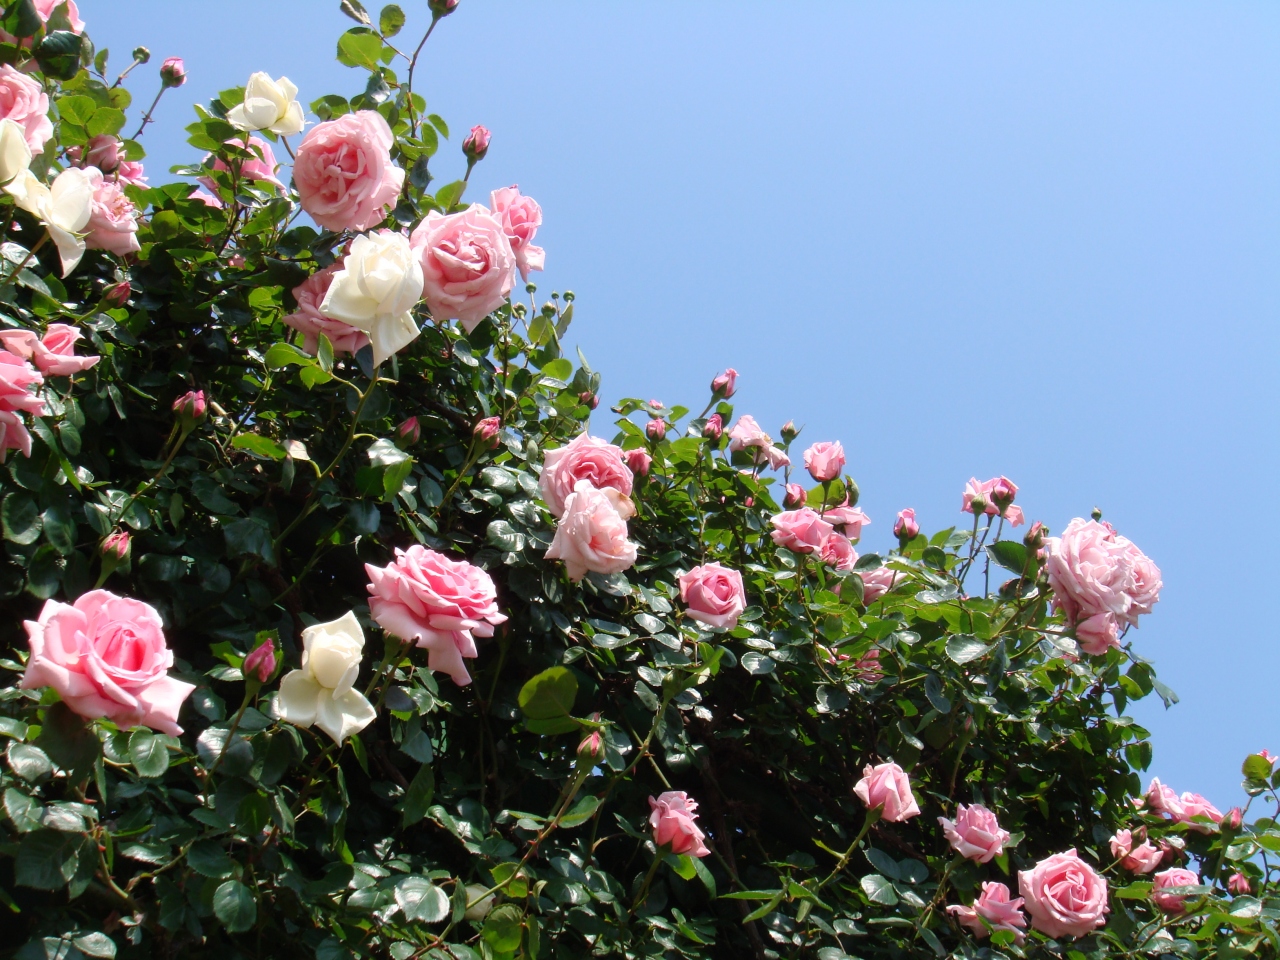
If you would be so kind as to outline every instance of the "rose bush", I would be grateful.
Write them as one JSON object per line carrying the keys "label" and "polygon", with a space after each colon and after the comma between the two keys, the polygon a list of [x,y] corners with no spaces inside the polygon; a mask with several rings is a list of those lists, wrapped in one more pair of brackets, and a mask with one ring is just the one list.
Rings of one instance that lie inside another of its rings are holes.
{"label": "rose bush", "polygon": [[600,375],[566,346],[577,303],[569,291],[538,300],[528,277],[554,263],[534,242],[545,211],[517,188],[484,181],[484,156],[503,142],[479,124],[449,151],[450,128],[414,85],[422,44],[445,40],[457,0],[431,0],[409,43],[406,11],[342,0],[354,24],[337,42],[353,95],[300,91],[265,68],[197,110],[179,183],[145,169],[144,137],[172,135],[132,109],[131,84],[176,97],[186,68],[173,56],[147,79],[145,49],[116,74],[71,2],[18,0],[0,12],[0,513],[4,656],[0,658],[0,899],[5,953],[20,957],[537,958],[991,958],[1276,957],[1279,774],[1265,750],[1244,760],[1246,802],[1223,813],[1199,794],[1140,779],[1153,750],[1127,705],[1153,693],[1173,703],[1130,628],[1154,612],[1163,585],[1157,565],[1098,515],[1006,538],[1025,519],[1009,478],[955,484],[962,506],[933,533],[909,506],[878,527],[863,512],[838,439],[798,449],[792,422],[770,434],[731,403],[747,380],[731,368],[714,376],[700,410],[636,398],[599,412]]}

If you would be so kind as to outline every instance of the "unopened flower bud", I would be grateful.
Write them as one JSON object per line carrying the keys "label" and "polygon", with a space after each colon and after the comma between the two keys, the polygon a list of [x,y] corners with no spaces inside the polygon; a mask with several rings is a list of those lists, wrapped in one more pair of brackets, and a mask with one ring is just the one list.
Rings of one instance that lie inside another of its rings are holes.
{"label": "unopened flower bud", "polygon": [[708,417],[702,429],[702,435],[707,438],[713,441],[717,441],[721,438],[723,431],[723,419],[721,415],[717,413]]}
{"label": "unopened flower bud", "polygon": [[249,653],[242,664],[242,672],[246,679],[252,677],[263,683],[269,680],[276,667],[276,656],[273,642],[269,639]]}
{"label": "unopened flower bud", "polygon": [[711,383],[711,389],[714,396],[718,399],[729,399],[736,393],[736,382],[738,374],[734,368],[728,368],[725,372],[715,377]]}
{"label": "unopened flower bud", "polygon": [[744,505],[749,508],[754,506],[754,498],[749,496],[744,499]]}
{"label": "unopened flower bud", "polygon": [[1181,837],[1171,836],[1159,839],[1158,846],[1162,854],[1161,864],[1168,864],[1173,862],[1179,858],[1185,848],[1185,842]]}
{"label": "unopened flower bud", "polygon": [[106,288],[103,293],[103,299],[109,306],[116,307],[121,307],[128,301],[131,294],[131,284],[126,280],[112,285]]}
{"label": "unopened flower bud", "polygon": [[1002,514],[1009,505],[1013,503],[1017,492],[1017,487],[1013,482],[1002,476],[994,481],[990,491],[990,499]]}
{"label": "unopened flower bud", "polygon": [[1221,826],[1226,827],[1234,831],[1238,831],[1241,827],[1243,820],[1243,810],[1238,806],[1232,806],[1223,816],[1221,822]]}
{"label": "unopened flower bud", "polygon": [[579,764],[593,766],[604,758],[604,742],[600,731],[596,730],[590,733],[580,744],[577,750],[577,756]]}
{"label": "unopened flower bud", "polygon": [[116,531],[106,537],[101,544],[101,552],[104,558],[118,562],[124,561],[130,555],[131,543],[131,538],[129,533],[125,531]]}
{"label": "unopened flower bud", "polygon": [[151,55],[149,49],[144,46],[139,46],[134,49],[131,55],[134,61],[140,64],[144,64],[149,61]]}
{"label": "unopened flower bud", "polygon": [[845,506],[853,507],[858,504],[860,496],[860,490],[856,482],[850,477],[845,477]]}
{"label": "unopened flower bud", "polygon": [[1227,884],[1229,891],[1233,894],[1240,896],[1252,893],[1252,888],[1248,878],[1238,871],[1228,879]]}
{"label": "unopened flower bud", "polygon": [[920,530],[913,508],[906,508],[899,512],[893,528],[894,534],[898,537],[899,541],[904,543],[909,541],[919,534]]}
{"label": "unopened flower bud", "polygon": [[405,446],[416,444],[420,440],[421,434],[421,429],[417,416],[411,416],[406,419],[398,426],[396,431],[398,440]]}
{"label": "unopened flower bud", "polygon": [[981,516],[985,511],[988,504],[987,498],[981,494],[976,494],[972,499],[970,503],[971,512],[974,514],[975,518]]}
{"label": "unopened flower bud", "polygon": [[798,436],[800,429],[796,427],[793,420],[788,420],[782,427],[780,432],[783,440],[788,443],[792,441]]}
{"label": "unopened flower bud", "polygon": [[592,391],[585,391],[579,395],[579,400],[581,404],[593,410],[597,408],[599,404],[599,398]]}
{"label": "unopened flower bud", "polygon": [[783,504],[786,509],[794,509],[801,506],[805,503],[807,496],[806,492],[800,484],[790,483],[785,486],[785,492]]}
{"label": "unopened flower bud", "polygon": [[646,476],[650,472],[652,457],[642,447],[624,451],[623,457],[631,471],[638,476]]}
{"label": "unopened flower bud", "polygon": [[161,66],[160,73],[162,84],[165,88],[174,88],[182,86],[186,82],[187,76],[184,61],[178,57],[170,57],[165,60]]}
{"label": "unopened flower bud", "polygon": [[207,416],[207,403],[205,395],[202,390],[188,392],[175,400],[172,409],[178,417],[183,429],[189,431]]}
{"label": "unopened flower bud", "polygon": [[481,420],[476,424],[473,431],[475,436],[482,442],[487,443],[494,441],[500,431],[501,425],[500,417],[492,416]]}
{"label": "unopened flower bud", "polygon": [[455,11],[460,0],[429,0],[428,7],[434,18],[438,19],[449,15]]}
{"label": "unopened flower bud", "polygon": [[1035,521],[1024,536],[1024,545],[1029,549],[1037,551],[1043,547],[1048,531],[1044,524],[1039,521]]}
{"label": "unopened flower bud", "polygon": [[649,438],[655,442],[660,441],[664,438],[666,430],[666,424],[664,420],[660,419],[651,419],[646,425],[645,430]]}
{"label": "unopened flower bud", "polygon": [[488,150],[491,138],[491,132],[482,125],[475,125],[462,143],[462,149],[470,164],[474,163],[484,158]]}
{"label": "unopened flower bud", "polygon": [[1098,507],[1094,507],[1091,512],[1091,516],[1093,520],[1097,521],[1101,521],[1103,514],[1102,510]]}

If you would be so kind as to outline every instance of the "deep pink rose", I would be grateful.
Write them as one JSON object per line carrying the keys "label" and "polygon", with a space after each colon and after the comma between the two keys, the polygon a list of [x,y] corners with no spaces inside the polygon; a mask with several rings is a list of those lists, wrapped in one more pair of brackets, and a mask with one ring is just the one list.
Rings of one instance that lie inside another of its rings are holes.
{"label": "deep pink rose", "polygon": [[49,100],[40,83],[8,64],[0,65],[0,119],[10,119],[23,128],[27,144],[33,156],[43,153],[45,143],[53,136],[53,125],[48,116]]}
{"label": "deep pink rose", "polygon": [[255,678],[261,683],[266,683],[274,672],[277,660],[273,641],[269,639],[248,654],[243,663],[242,673],[246,678],[251,676]]}
{"label": "deep pink rose", "polygon": [[979,863],[986,863],[1003,852],[1004,846],[1010,839],[1011,835],[1000,827],[996,815],[984,806],[976,804],[968,807],[960,803],[954,821],[939,816],[938,820],[949,843],[961,856]]}
{"label": "deep pink rose", "polygon": [[725,372],[714,377],[711,383],[711,389],[714,396],[720,399],[729,399],[736,393],[736,381],[739,373],[733,368],[727,368]]}
{"label": "deep pink rose", "polygon": [[542,220],[542,210],[535,200],[520,193],[518,185],[491,191],[491,205],[494,218],[501,224],[514,254],[517,268],[526,282],[530,271],[543,271],[545,262],[545,251],[532,243]]}
{"label": "deep pink rose", "polygon": [[633,486],[633,473],[627,464],[624,452],[617,446],[582,433],[566,445],[546,452],[540,482],[540,491],[552,514],[558,518],[563,516],[566,500],[580,480],[588,480],[596,489],[613,488],[624,496],[630,496]]}
{"label": "deep pink rose", "polygon": [[570,580],[579,582],[588,571],[604,574],[619,573],[633,566],[637,558],[637,546],[628,539],[627,517],[634,508],[627,497],[614,488],[596,489],[589,480],[579,480],[565,501],[564,510],[545,558],[564,560]]}
{"label": "deep pink rose", "polygon": [[862,684],[874,684],[885,678],[885,674],[880,663],[881,650],[873,647],[854,663],[852,668],[856,679]]}
{"label": "deep pink rose", "polygon": [[773,529],[771,536],[775,544],[797,553],[809,554],[819,550],[828,536],[834,531],[834,527],[815,511],[808,507],[803,507],[797,510],[781,512],[772,518]]}
{"label": "deep pink rose", "polygon": [[1199,876],[1191,870],[1175,867],[1153,875],[1153,888],[1151,894],[1152,902],[1165,913],[1176,914],[1184,912],[1186,895],[1177,895],[1162,892],[1168,889],[1176,887],[1196,886],[1200,884]]}
{"label": "deep pink rose", "polygon": [[1132,833],[1128,828],[1116,832],[1110,840],[1110,848],[1113,856],[1117,858],[1124,869],[1140,874],[1149,873],[1159,866],[1162,858],[1162,852],[1148,841],[1144,839],[1138,846],[1134,845]]}
{"label": "deep pink rose", "polygon": [[812,445],[803,452],[804,465],[814,479],[819,482],[828,482],[840,476],[846,461],[842,445],[838,442],[820,442]]}
{"label": "deep pink rose", "polygon": [[1025,939],[1026,918],[1021,909],[1024,902],[1022,898],[1011,899],[1011,892],[1005,884],[997,882],[983,882],[981,896],[969,907],[958,905],[948,905],[947,911],[955,916],[960,923],[981,939],[989,936],[993,930],[1006,930],[1014,933],[1016,943],[1021,944]]}
{"label": "deep pink rose", "polygon": [[858,560],[858,556],[851,541],[843,535],[837,532],[833,532],[823,539],[818,551],[820,559],[827,565],[839,571],[845,572],[853,570],[854,566]]}
{"label": "deep pink rose", "polygon": [[346,323],[325,316],[320,313],[320,307],[335,275],[343,268],[343,261],[339,260],[327,267],[314,273],[292,291],[298,306],[296,311],[282,318],[284,323],[304,334],[304,350],[313,355],[317,353],[320,334],[325,335],[330,341],[335,355],[354,354],[371,342],[367,333]]}
{"label": "deep pink rose", "polygon": [[824,519],[835,527],[851,540],[855,541],[860,539],[861,528],[871,522],[869,518],[862,510],[848,505],[848,496],[843,503],[838,506],[827,509],[823,515]]}
{"label": "deep pink rose", "polygon": [[104,557],[120,562],[124,560],[130,555],[131,543],[131,535],[126,531],[118,530],[107,536],[101,544],[101,552]]}
{"label": "deep pink rose", "polygon": [[175,737],[182,732],[177,722],[180,706],[196,687],[168,676],[174,657],[167,646],[159,613],[147,603],[95,589],[82,595],[71,605],[51,600],[46,602],[37,621],[25,621],[31,653],[21,686],[26,690],[52,686],[71,710],[88,719],[108,719],[122,728],[144,725]]}
{"label": "deep pink rose", "polygon": [[389,208],[395,203],[404,183],[405,172],[393,163],[389,152],[395,141],[386,120],[375,110],[360,110],[317,125],[306,134],[296,152],[293,175],[301,206],[320,226],[333,231],[364,231],[383,221]]}
{"label": "deep pink rose", "polygon": [[49,324],[43,339],[30,330],[12,330],[0,331],[0,344],[9,352],[24,359],[32,359],[43,374],[51,376],[69,376],[90,368],[101,359],[95,355],[75,356],[74,345],[84,336],[79,330],[67,324]]}
{"label": "deep pink rose", "polygon": [[412,445],[417,443],[421,437],[421,428],[419,420],[417,416],[410,416],[400,423],[396,430],[397,437],[404,445]]}
{"label": "deep pink rose", "polygon": [[439,322],[457,318],[469,334],[490,313],[505,303],[512,287],[515,257],[503,227],[483,205],[473,204],[463,212],[447,215],[433,211],[415,228],[410,237],[412,248],[421,261],[424,279],[423,295],[433,317]]}
{"label": "deep pink rose", "polygon": [[681,854],[699,858],[707,856],[710,852],[704,844],[704,834],[695,823],[698,804],[683,791],[668,791],[648,800],[651,810],[650,823],[653,830],[654,843],[658,846],[669,845],[672,854]]}
{"label": "deep pink rose", "polygon": [[912,792],[909,778],[900,766],[890,761],[874,766],[869,765],[864,768],[864,776],[855,786],[854,791],[870,811],[880,807],[882,819],[892,822],[902,822],[921,813]]}
{"label": "deep pink rose", "polygon": [[39,416],[45,412],[44,400],[37,394],[32,391],[32,387],[40,387],[43,383],[43,377],[24,358],[7,351],[12,349],[6,341],[6,352],[0,352],[0,411],[9,412],[21,411]]}
{"label": "deep pink rose", "polygon": [[1233,894],[1238,896],[1249,895],[1252,891],[1252,887],[1248,878],[1240,872],[1236,872],[1228,879],[1227,884],[1228,890]]}
{"label": "deep pink rose", "polygon": [[1019,872],[1019,889],[1034,928],[1053,938],[1066,936],[1081,937],[1104,925],[1109,908],[1107,881],[1079,857],[1074,849],[1043,859],[1029,870]]}
{"label": "deep pink rose", "polygon": [[906,508],[899,512],[893,528],[894,533],[900,540],[909,541],[919,534],[920,528],[913,508]]}
{"label": "deep pink rose", "polygon": [[139,251],[137,211],[133,203],[124,193],[120,183],[106,177],[97,167],[86,167],[85,171],[93,184],[94,190],[91,216],[85,230],[85,241],[88,248],[104,250],[122,256]]}
{"label": "deep pink rose", "polygon": [[[1122,622],[1136,626],[1139,614],[1148,613],[1157,600],[1162,585],[1158,568],[1130,541],[1116,534],[1107,524],[1076,518],[1068,525],[1061,538],[1046,538],[1047,570],[1056,605],[1073,625],[1098,615],[1110,615],[1117,625]],[[1089,636],[1098,636],[1095,628]]]}
{"label": "deep pink rose", "polygon": [[451,560],[443,554],[416,544],[405,550],[396,548],[394,561],[386,567],[367,565],[370,616],[388,633],[403,640],[412,640],[429,651],[428,664],[430,669],[448,673],[456,684],[463,686],[472,681],[462,659],[478,656],[473,637],[493,637],[495,627],[508,619],[498,609],[493,581],[484,570],[468,562]]}
{"label": "deep pink rose", "polygon": [[742,578],[739,571],[725,567],[716,561],[694,567],[681,575],[678,579],[682,601],[686,604],[688,616],[712,627],[733,629],[746,606],[746,600]]}
{"label": "deep pink rose", "polygon": [[202,389],[188,392],[175,399],[172,405],[172,409],[184,423],[194,424],[204,419],[207,413],[207,399]]}
{"label": "deep pink rose", "polygon": [[629,469],[637,476],[646,476],[651,471],[652,457],[644,450],[640,448],[635,448],[624,452],[623,457]]}
{"label": "deep pink rose", "polygon": [[[269,143],[256,136],[250,136],[247,147],[242,140],[235,139],[226,141],[227,145],[244,150],[253,156],[246,158],[240,158],[235,161],[239,166],[239,177],[244,180],[268,183],[281,192],[285,189],[284,184],[275,175],[279,166]],[[221,157],[215,157],[212,166],[214,170],[223,171],[231,169]],[[216,193],[217,187],[212,178],[202,177],[199,181]],[[216,204],[221,207],[221,200]]]}

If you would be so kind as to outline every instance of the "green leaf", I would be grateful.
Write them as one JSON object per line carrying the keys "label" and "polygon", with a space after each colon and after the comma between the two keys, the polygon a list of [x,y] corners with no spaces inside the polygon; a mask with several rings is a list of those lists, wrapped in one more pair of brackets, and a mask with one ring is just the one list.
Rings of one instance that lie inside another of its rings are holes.
{"label": "green leaf", "polygon": [[16,828],[21,833],[27,833],[40,828],[44,808],[36,799],[25,794],[13,787],[5,790],[3,796],[3,806],[6,813]]}
{"label": "green leaf", "polygon": [[430,765],[424,763],[418,770],[406,793],[401,812],[402,827],[411,826],[424,818],[434,798],[435,782],[434,773]]}
{"label": "green leaf", "polygon": [[406,21],[406,17],[402,9],[398,5],[392,4],[383,8],[379,17],[379,23],[380,31],[384,37],[390,37],[399,33]]}
{"label": "green leaf", "polygon": [[1114,895],[1119,898],[1124,899],[1128,899],[1145,900],[1150,894],[1154,884],[1150,882],[1138,881],[1121,888],[1116,889]]}
{"label": "green leaf", "polygon": [[668,861],[675,873],[685,880],[692,880],[696,875],[696,870],[693,863],[693,859],[687,855],[679,855],[668,859]]}
{"label": "green leaf", "polygon": [[498,519],[493,521],[488,525],[486,533],[488,541],[504,551],[514,553],[523,550],[525,545],[524,535],[516,532],[508,521]]}
{"label": "green leaf", "polygon": [[157,778],[163,775],[169,766],[169,755],[165,740],[146,730],[137,730],[129,737],[129,750],[130,760],[140,776],[147,778]]}
{"label": "green leaf", "polygon": [[287,456],[287,451],[277,442],[261,435],[250,433],[243,433],[236,436],[231,443],[234,448],[245,450],[256,456],[266,459],[275,460],[280,460]]}
{"label": "green leaf", "polygon": [[8,7],[4,20],[5,31],[19,38],[25,38],[32,37],[44,27],[44,21],[40,16],[32,0],[20,0]]}
{"label": "green leaf", "polygon": [[0,522],[5,540],[21,545],[27,545],[35,542],[40,536],[42,529],[42,522],[38,505],[30,496],[20,493],[10,493],[5,499],[0,510]]}
{"label": "green leaf", "polygon": [[199,840],[191,846],[187,855],[187,862],[191,869],[203,876],[216,879],[223,879],[233,876],[235,863],[218,842],[213,840]]}
{"label": "green leaf", "polygon": [[550,361],[544,365],[541,371],[544,379],[549,379],[566,383],[572,375],[573,368],[571,362],[564,358],[558,358]]}
{"label": "green leaf", "polygon": [[525,683],[518,696],[518,702],[530,730],[546,735],[567,732],[577,729],[578,724],[569,717],[577,694],[578,684],[576,677],[564,667],[553,667],[538,674]]}
{"label": "green leaf", "polygon": [[966,664],[983,656],[993,648],[972,636],[966,635],[954,635],[948,639],[946,646],[946,653],[951,660],[958,664]]}
{"label": "green leaf", "polygon": [[43,890],[58,890],[71,881],[77,871],[82,837],[58,831],[41,829],[22,836],[14,862],[15,880],[20,885]]}
{"label": "green leaf", "polygon": [[47,776],[53,771],[53,765],[43,750],[36,746],[15,741],[9,743],[6,754],[9,765],[13,772],[23,779],[32,782]]}
{"label": "green leaf", "polygon": [[513,905],[505,904],[493,909],[488,916],[482,929],[482,937],[496,953],[511,953],[519,948],[522,936],[521,911]]}
{"label": "green leaf", "polygon": [[861,878],[860,885],[863,891],[871,902],[891,906],[895,905],[900,901],[891,881],[878,874],[869,874]]}
{"label": "green leaf", "polygon": [[60,98],[57,103],[61,117],[83,127],[99,106],[91,97],[80,95],[69,95]]}
{"label": "green leaf", "polygon": [[34,49],[34,55],[46,78],[58,80],[70,80],[79,71],[82,46],[82,37],[68,30],[56,30],[49,33],[37,43]]}
{"label": "green leaf", "polygon": [[1272,763],[1260,755],[1249,755],[1242,765],[1242,773],[1248,779],[1258,781],[1267,781],[1271,775],[1272,769]]}
{"label": "green leaf", "polygon": [[269,562],[274,562],[273,540],[266,526],[256,518],[247,518],[226,524],[223,528],[224,535],[229,555],[233,557],[251,554],[257,555]]}
{"label": "green leaf", "polygon": [[753,675],[764,675],[772,673],[776,670],[776,663],[773,659],[762,653],[753,651],[745,654],[741,657],[740,663],[747,672]]}
{"label": "green leaf", "polygon": [[236,880],[227,880],[214,891],[213,904],[215,914],[229,933],[240,933],[252,928],[257,918],[257,905],[249,889]]}
{"label": "green leaf", "polygon": [[283,367],[293,364],[308,366],[315,364],[317,359],[290,343],[275,343],[267,350],[264,360],[268,368],[274,369]]}
{"label": "green leaf", "polygon": [[437,203],[446,210],[460,200],[466,188],[466,183],[462,181],[454,181],[442,187],[436,192],[435,197]]}
{"label": "green leaf", "polygon": [[[600,798],[593,796],[585,796],[580,799],[569,812],[561,818],[560,825],[566,828],[571,828],[581,825],[592,818],[601,803]],[[684,878],[691,880],[691,876]]]}
{"label": "green leaf", "polygon": [[1027,561],[1027,549],[1024,544],[1014,541],[997,541],[985,547],[989,557],[1001,566],[1019,575],[1023,574],[1026,569]]}
{"label": "green leaf", "polygon": [[1180,701],[1179,697],[1173,690],[1153,676],[1151,678],[1152,687],[1161,698],[1166,708],[1168,708]]}
{"label": "green leaf", "polygon": [[395,898],[407,920],[433,923],[441,921],[449,914],[450,902],[447,894],[424,877],[416,876],[407,876],[398,882],[395,889]]}
{"label": "green leaf", "polygon": [[337,58],[343,65],[350,67],[361,67],[372,70],[379,68],[382,51],[382,39],[375,33],[366,27],[355,27],[343,34],[338,41]]}
{"label": "green leaf", "polygon": [[357,0],[341,0],[340,8],[343,13],[358,23],[367,26],[371,23],[371,19],[365,7]]}
{"label": "green leaf", "polygon": [[75,947],[85,954],[89,956],[110,960],[116,956],[117,948],[115,942],[105,934],[98,932],[90,932],[76,936],[73,941]]}
{"label": "green leaf", "polygon": [[123,128],[126,118],[125,113],[121,110],[111,107],[100,107],[85,126],[86,133],[91,137],[107,134],[115,135]]}
{"label": "green leaf", "polygon": [[384,438],[374,442],[367,451],[367,455],[371,463],[375,466],[386,467],[402,463],[411,459],[410,455],[395,445],[391,440]]}

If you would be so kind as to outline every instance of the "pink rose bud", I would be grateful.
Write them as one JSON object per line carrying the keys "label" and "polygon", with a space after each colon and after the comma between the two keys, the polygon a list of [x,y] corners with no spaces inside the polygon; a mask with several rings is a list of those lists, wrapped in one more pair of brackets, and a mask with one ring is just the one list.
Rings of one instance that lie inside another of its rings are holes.
{"label": "pink rose bud", "polygon": [[128,280],[111,285],[104,290],[103,297],[104,301],[109,305],[113,307],[121,307],[127,302],[131,294],[131,286]]}
{"label": "pink rose bud", "polygon": [[714,441],[718,441],[722,435],[724,427],[721,415],[717,413],[708,417],[702,431],[703,436]]}
{"label": "pink rose bud", "polygon": [[909,541],[919,534],[919,526],[915,516],[914,508],[906,508],[899,513],[894,525],[893,530],[898,539],[904,542]]}
{"label": "pink rose bud", "polygon": [[967,512],[972,512],[976,516],[985,513],[989,502],[985,496],[979,494],[972,497],[969,504],[970,510]]}
{"label": "pink rose bud", "polygon": [[1231,876],[1227,882],[1227,885],[1230,892],[1236,895],[1247,895],[1252,892],[1252,888],[1248,878],[1241,873],[1237,872]]}
{"label": "pink rose bud", "polygon": [[1012,503],[1017,493],[1017,487],[1013,482],[1002,476],[992,481],[989,492],[989,498],[1002,512],[1006,506]]}
{"label": "pink rose bud", "polygon": [[481,420],[474,426],[474,435],[481,441],[487,443],[494,441],[500,430],[501,422],[499,417],[493,416]]}
{"label": "pink rose bud", "polygon": [[734,368],[728,368],[725,372],[715,377],[711,384],[711,389],[716,398],[727,399],[732,397],[736,391],[736,382],[738,374]]}
{"label": "pink rose bud", "polygon": [[1243,812],[1241,808],[1237,806],[1233,806],[1222,816],[1221,825],[1232,830],[1240,830],[1243,820]]}
{"label": "pink rose bud", "polygon": [[491,132],[482,125],[475,125],[463,142],[462,147],[464,154],[472,164],[484,158],[488,150],[491,138]]}
{"label": "pink rose bud", "polygon": [[788,510],[798,508],[806,502],[807,496],[806,492],[800,484],[790,483],[785,486],[785,492],[783,504]]}
{"label": "pink rose bud", "polygon": [[703,843],[705,835],[695,823],[698,804],[683,791],[667,791],[655,798],[650,797],[648,802],[651,808],[650,824],[653,830],[654,844],[660,847],[667,845],[672,853],[700,858],[709,855],[710,851]]}
{"label": "pink rose bud", "polygon": [[580,403],[593,410],[597,408],[599,404],[599,398],[592,391],[587,391],[580,394],[579,399]]}
{"label": "pink rose bud", "polygon": [[410,416],[397,427],[397,437],[403,442],[409,446],[418,442],[421,436],[421,429],[417,416]]}
{"label": "pink rose bud", "polygon": [[882,819],[892,822],[902,822],[921,813],[912,792],[909,777],[897,763],[889,762],[874,766],[867,765],[864,770],[864,777],[855,785],[854,792],[870,810],[880,810]]}
{"label": "pink rose bud", "polygon": [[782,427],[780,431],[782,437],[785,442],[789,443],[797,437],[800,431],[795,425],[793,420],[788,420]]}
{"label": "pink rose bud", "polygon": [[115,137],[109,134],[103,134],[90,139],[83,153],[84,163],[96,167],[105,173],[111,173],[118,168],[122,159],[120,152],[120,141]]}
{"label": "pink rose bud", "polygon": [[131,538],[129,533],[125,531],[116,531],[105,538],[101,546],[101,551],[104,558],[121,562],[129,556],[131,544]]}
{"label": "pink rose bud", "polygon": [[580,764],[594,765],[604,758],[604,746],[602,734],[597,730],[589,734],[580,744],[577,750],[577,757]]}
{"label": "pink rose bud", "polygon": [[978,863],[986,863],[1002,853],[1005,845],[1011,839],[1011,835],[1000,827],[996,815],[985,807],[977,804],[967,807],[961,803],[957,809],[955,822],[940,816],[937,821],[943,829],[944,835],[954,850],[962,856]]}
{"label": "pink rose bud", "polygon": [[429,0],[428,6],[434,18],[438,19],[449,15],[455,11],[460,0]]}
{"label": "pink rose bud", "polygon": [[846,461],[842,445],[838,442],[820,442],[812,445],[804,453],[804,463],[813,478],[819,482],[828,482],[839,477]]}
{"label": "pink rose bud", "polygon": [[1273,765],[1274,765],[1277,759],[1280,759],[1277,755],[1272,754],[1265,748],[1259,751],[1258,750],[1258,755]]}
{"label": "pink rose bud", "polygon": [[1152,902],[1164,912],[1173,914],[1182,913],[1185,909],[1185,896],[1173,895],[1161,892],[1172,887],[1198,886],[1200,882],[1198,875],[1194,872],[1185,868],[1175,867],[1153,875]]}
{"label": "pink rose bud", "polygon": [[190,429],[203,420],[207,414],[207,403],[205,395],[202,390],[188,392],[174,401],[172,409],[177,414],[185,429]]}
{"label": "pink rose bud", "polygon": [[160,71],[162,85],[166,88],[175,88],[183,85],[186,81],[187,76],[183,60],[178,57],[170,57],[163,62]]}
{"label": "pink rose bud", "polygon": [[646,425],[645,429],[647,434],[650,439],[656,442],[664,438],[666,430],[666,424],[664,420],[660,419],[651,419]]}
{"label": "pink rose bud", "polygon": [[636,475],[645,476],[650,472],[652,457],[644,450],[640,448],[624,451],[623,458],[630,470]]}
{"label": "pink rose bud", "polygon": [[749,508],[754,506],[754,498],[749,496],[744,499],[744,505]]}
{"label": "pink rose bud", "polygon": [[1042,522],[1036,521],[1030,527],[1024,537],[1024,544],[1029,548],[1037,551],[1041,549],[1048,534],[1048,530]]}
{"label": "pink rose bud", "polygon": [[242,672],[246,678],[254,677],[261,683],[267,682],[275,670],[276,664],[276,656],[272,640],[268,640],[248,654],[243,663]]}
{"label": "pink rose bud", "polygon": [[647,403],[650,408],[655,411],[660,411],[664,409],[664,405],[661,400],[651,399]]}

